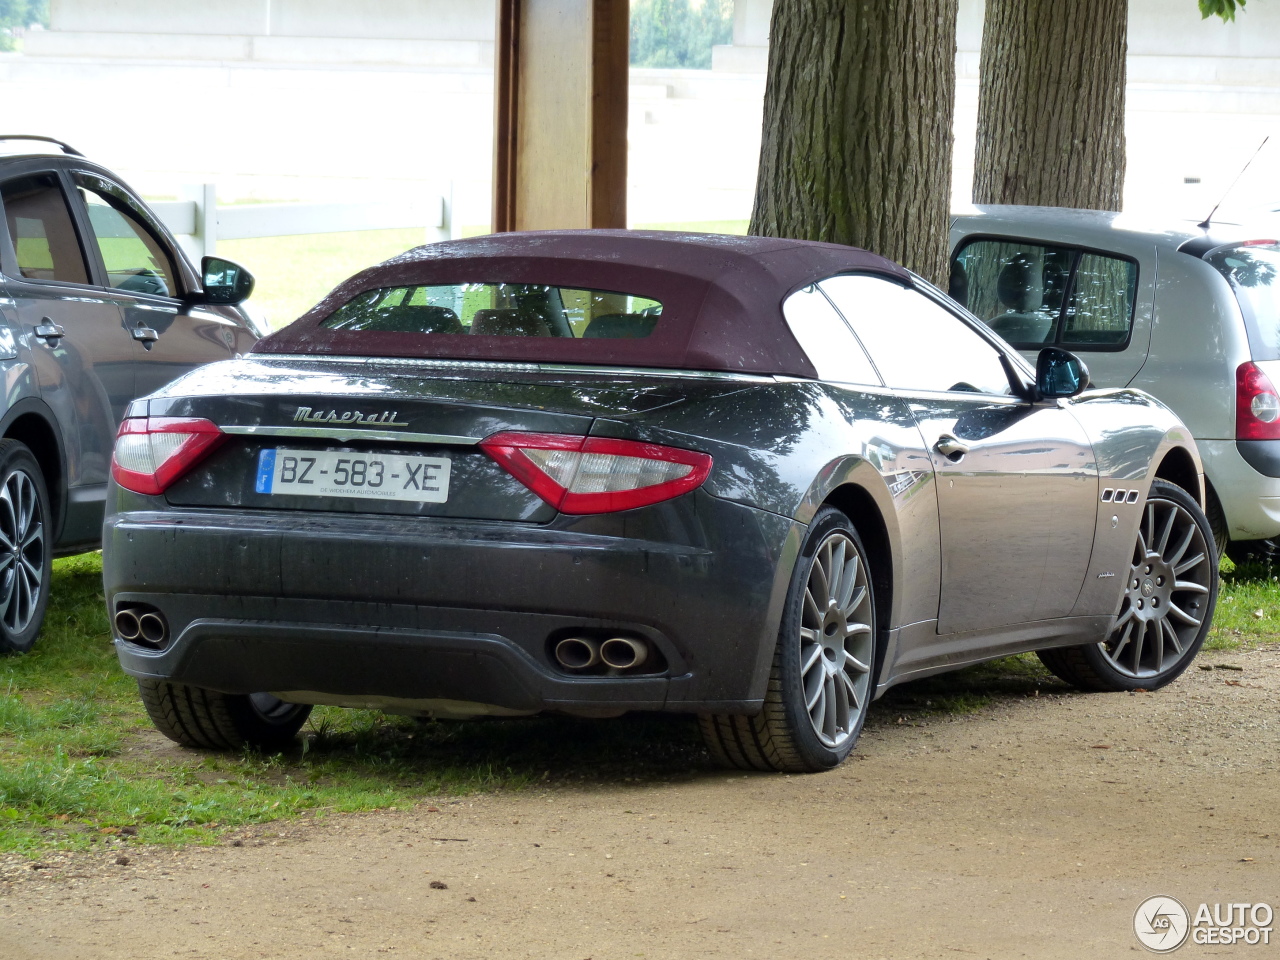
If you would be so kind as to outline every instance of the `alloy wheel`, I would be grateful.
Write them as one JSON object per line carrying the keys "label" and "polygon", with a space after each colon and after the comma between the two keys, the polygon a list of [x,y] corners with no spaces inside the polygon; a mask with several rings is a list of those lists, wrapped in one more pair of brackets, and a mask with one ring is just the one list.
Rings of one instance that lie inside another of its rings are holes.
{"label": "alloy wheel", "polygon": [[873,646],[872,603],[866,568],[852,539],[837,530],[827,537],[819,546],[813,557],[807,580],[799,631],[800,639],[801,681],[810,724],[824,746],[839,748],[858,727],[869,700],[870,671]]}
{"label": "alloy wheel", "polygon": [[1115,627],[1101,646],[1104,657],[1122,675],[1136,679],[1155,678],[1180,662],[1200,633],[1212,579],[1216,574],[1216,554],[1191,513],[1181,505],[1159,496],[1148,499],[1138,535],[1126,588]]}
{"label": "alloy wheel", "polygon": [[19,469],[9,473],[0,487],[0,619],[11,634],[20,634],[28,628],[37,612],[44,584],[46,543],[41,502],[35,485],[27,473]]}

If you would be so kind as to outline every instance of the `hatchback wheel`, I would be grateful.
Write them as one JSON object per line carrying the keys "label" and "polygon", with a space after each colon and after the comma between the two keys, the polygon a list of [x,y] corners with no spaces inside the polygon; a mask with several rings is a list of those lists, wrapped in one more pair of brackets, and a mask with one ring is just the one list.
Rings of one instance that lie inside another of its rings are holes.
{"label": "hatchback wheel", "polygon": [[48,604],[51,576],[51,557],[48,522],[49,498],[43,475],[30,449],[17,440],[0,440],[0,652],[25,652],[31,648],[41,627]]}
{"label": "hatchback wheel", "polygon": [[1155,689],[1171,682],[1188,667],[1207,635],[1218,592],[1217,558],[1212,531],[1196,501],[1180,487],[1158,480],[1152,484],[1138,533],[1119,615],[1109,635],[1102,643],[1040,651],[1038,656],[1050,670],[1069,683],[1086,690],[1105,691]]}
{"label": "hatchback wheel", "polygon": [[278,751],[289,747],[313,708],[309,705],[288,703],[266,693],[235,695],[160,680],[138,679],[138,686],[142,701],[153,723],[162,734],[184,746],[209,749],[238,749],[246,746],[267,751]]}
{"label": "hatchback wheel", "polygon": [[862,728],[874,689],[872,679],[876,625],[873,593],[866,552],[855,529],[844,514],[828,506],[815,515],[796,565],[778,638],[763,712],[753,717],[727,715],[703,716],[700,721],[709,750],[723,764],[745,769],[809,772],[832,768],[847,758]]}

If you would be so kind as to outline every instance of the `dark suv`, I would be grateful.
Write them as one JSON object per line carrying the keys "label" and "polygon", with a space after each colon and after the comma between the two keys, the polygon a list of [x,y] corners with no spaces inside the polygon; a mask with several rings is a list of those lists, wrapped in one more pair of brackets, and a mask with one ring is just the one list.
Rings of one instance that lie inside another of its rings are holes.
{"label": "dark suv", "polygon": [[0,374],[4,392],[0,404],[0,652],[29,650],[39,630],[48,601],[52,557],[90,550],[99,546],[113,443],[120,418],[128,403],[203,363],[230,358],[248,350],[260,335],[238,305],[252,289],[252,277],[236,264],[206,256],[198,276],[153,212],[117,177],[60,142],[41,137],[0,135]]}

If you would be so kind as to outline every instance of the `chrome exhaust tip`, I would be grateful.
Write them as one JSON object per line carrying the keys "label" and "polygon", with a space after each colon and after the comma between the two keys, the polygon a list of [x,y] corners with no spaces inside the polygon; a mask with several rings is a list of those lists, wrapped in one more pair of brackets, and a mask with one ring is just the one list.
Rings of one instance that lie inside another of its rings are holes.
{"label": "chrome exhaust tip", "polygon": [[556,644],[554,650],[556,659],[560,666],[568,670],[585,670],[597,665],[601,662],[600,645],[594,639],[579,637],[570,637],[561,640]]}
{"label": "chrome exhaust tip", "polygon": [[156,612],[147,612],[136,618],[141,639],[149,644],[160,646],[166,642],[168,635],[167,624],[162,616]]}
{"label": "chrome exhaust tip", "polygon": [[120,638],[129,641],[137,640],[141,635],[142,631],[139,616],[131,609],[123,609],[117,612],[114,621],[117,634]]}
{"label": "chrome exhaust tip", "polygon": [[601,660],[611,668],[623,670],[641,666],[648,658],[648,644],[642,640],[624,637],[614,637],[604,641],[599,647]]}

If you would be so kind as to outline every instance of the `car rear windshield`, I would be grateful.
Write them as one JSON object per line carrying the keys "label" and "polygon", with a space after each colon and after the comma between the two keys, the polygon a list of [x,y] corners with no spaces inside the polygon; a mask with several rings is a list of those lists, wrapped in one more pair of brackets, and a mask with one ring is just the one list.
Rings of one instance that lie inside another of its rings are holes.
{"label": "car rear windshield", "polygon": [[1266,241],[1243,244],[1213,251],[1204,258],[1226,277],[1240,305],[1248,334],[1252,356],[1256,360],[1280,360],[1280,242]]}
{"label": "car rear windshield", "polygon": [[489,282],[386,287],[365,291],[341,306],[319,325],[323,328],[352,332],[455,334],[489,337],[507,337],[636,339],[649,337],[662,314],[662,304],[656,300],[619,292],[526,283]]}

